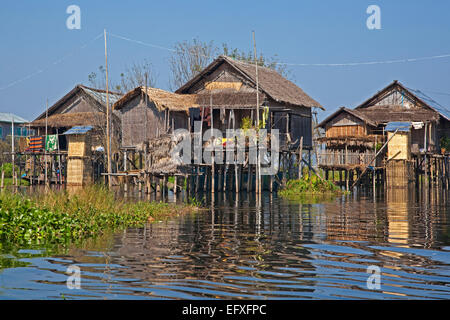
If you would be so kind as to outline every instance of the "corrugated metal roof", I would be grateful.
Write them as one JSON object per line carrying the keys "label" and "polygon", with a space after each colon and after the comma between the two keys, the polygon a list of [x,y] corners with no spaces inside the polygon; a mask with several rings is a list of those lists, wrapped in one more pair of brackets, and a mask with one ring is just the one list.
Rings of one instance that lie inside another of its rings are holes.
{"label": "corrugated metal roof", "polygon": [[448,120],[450,120],[450,109],[446,107],[441,105],[437,102],[431,97],[420,90],[408,88],[410,90],[420,99],[438,112]]}
{"label": "corrugated metal roof", "polygon": [[90,126],[76,126],[63,133],[64,135],[79,134],[84,134],[91,130],[94,127]]}
{"label": "corrugated metal roof", "polygon": [[385,131],[389,132],[393,132],[397,130],[403,132],[409,132],[411,128],[412,125],[411,122],[390,122],[386,124]]}
{"label": "corrugated metal roof", "polygon": [[13,118],[15,123],[28,123],[29,121],[19,116],[15,115],[11,113],[6,113],[0,112],[0,122],[12,122]]}
{"label": "corrugated metal roof", "polygon": [[[107,105],[106,104],[106,93],[104,92],[100,92],[92,90],[86,87],[83,87],[81,88],[95,99],[103,104]],[[121,98],[121,95],[115,94],[110,92],[109,95],[109,104],[112,105],[118,100]]]}

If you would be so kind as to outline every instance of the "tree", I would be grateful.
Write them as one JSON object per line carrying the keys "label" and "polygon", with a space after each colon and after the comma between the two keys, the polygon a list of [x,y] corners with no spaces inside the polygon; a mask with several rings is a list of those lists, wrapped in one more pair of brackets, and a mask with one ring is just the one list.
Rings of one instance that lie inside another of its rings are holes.
{"label": "tree", "polygon": [[[211,63],[216,56],[220,54],[228,56],[234,59],[254,64],[254,54],[251,49],[247,52],[234,48],[229,47],[225,42],[221,48],[215,47],[213,41],[207,42],[203,42],[195,38],[193,41],[186,41],[175,43],[174,52],[169,61],[171,73],[170,84],[171,90],[176,90],[202,71],[207,65]],[[260,53],[256,60],[259,66],[267,67],[275,70],[285,77],[289,78],[290,74],[285,65],[280,64],[277,55],[271,57],[267,57]]]}
{"label": "tree", "polygon": [[127,67],[124,73],[120,73],[121,80],[120,85],[116,85],[116,90],[122,93],[127,92],[137,87],[141,86],[145,86],[154,87],[156,84],[156,74],[153,69],[152,64],[145,60],[140,63],[133,63],[132,67]]}
{"label": "tree", "polygon": [[[261,52],[258,58],[257,56],[256,63],[260,66],[265,67],[273,69],[288,79],[290,77],[290,73],[286,66],[287,65],[280,64],[278,58],[277,54],[271,57],[265,57]],[[250,50],[248,52],[242,51],[236,48],[230,48],[226,43],[222,43],[222,49],[223,55],[230,57],[234,59],[253,64],[255,63],[254,51]]]}
{"label": "tree", "polygon": [[88,80],[90,84],[91,87],[104,90],[106,87],[106,78],[105,71],[106,73],[104,66],[100,65],[98,69],[99,69],[99,74],[98,74],[95,72],[91,72],[88,76]]}
{"label": "tree", "polygon": [[171,72],[171,76],[169,85],[172,90],[176,90],[203,70],[214,58],[217,52],[217,48],[213,46],[213,41],[207,42],[203,42],[197,39],[190,41],[177,42],[174,47],[174,53],[169,60],[169,65]]}
{"label": "tree", "polygon": [[[121,93],[125,93],[139,86],[147,86],[154,87],[156,84],[156,73],[154,72],[152,64],[146,60],[142,62],[136,62],[131,65],[126,67],[125,71],[120,74],[120,82],[115,82],[110,77],[109,82],[110,90]],[[99,70],[98,73],[92,71],[88,76],[88,80],[91,86],[95,88],[104,90],[106,87],[106,71],[104,66],[99,66]]]}

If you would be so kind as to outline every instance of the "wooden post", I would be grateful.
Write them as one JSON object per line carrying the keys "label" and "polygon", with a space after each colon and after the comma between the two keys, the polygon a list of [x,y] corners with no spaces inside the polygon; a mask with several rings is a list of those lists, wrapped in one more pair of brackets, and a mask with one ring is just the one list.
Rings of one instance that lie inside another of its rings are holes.
{"label": "wooden post", "polygon": [[349,191],[349,180],[350,176],[349,178],[349,172],[347,168],[345,171],[345,177],[346,187],[346,191]]}
{"label": "wooden post", "polygon": [[32,185],[35,184],[36,168],[36,156],[37,155],[33,154],[33,172],[32,181]]}
{"label": "wooden post", "polygon": [[196,169],[196,176],[195,180],[196,178],[195,187],[195,193],[197,193],[199,189],[200,181],[200,167],[201,166],[197,165],[195,171]]}
{"label": "wooden post", "polygon": [[212,153],[212,157],[211,174],[211,193],[214,194],[215,192],[215,153],[213,149]]}
{"label": "wooden post", "polygon": [[2,190],[4,187],[4,170],[2,170],[1,175],[1,186],[0,186]]}
{"label": "wooden post", "polygon": [[225,164],[224,171],[223,186],[223,190],[226,191],[227,191],[227,178],[228,168],[228,164]]}
{"label": "wooden post", "polygon": [[236,161],[235,166],[235,192],[238,193],[239,191],[239,182],[238,165]]}
{"label": "wooden post", "polygon": [[427,124],[425,124],[424,131],[424,169],[424,174],[425,186],[428,187],[428,174],[427,157]]}
{"label": "wooden post", "polygon": [[308,153],[308,160],[309,166],[308,166],[309,168],[309,172],[308,170],[309,174],[309,177],[311,177],[311,165],[312,167],[311,162],[311,151],[309,148]]}
{"label": "wooden post", "polygon": [[217,189],[219,192],[222,191],[223,183],[222,178],[223,180],[223,175],[222,177],[223,171],[223,165],[219,165],[219,167],[217,171],[218,173],[218,185]]}
{"label": "wooden post", "polygon": [[[260,117],[259,110],[259,89],[258,72],[257,53],[256,49],[255,32],[253,32],[254,54],[255,71],[256,79],[256,126],[259,131],[259,115]],[[258,140],[256,144],[257,150],[257,156],[256,173],[257,185],[256,183],[257,189],[256,191],[258,195],[259,194],[261,193],[261,189],[260,185],[261,183],[260,162],[259,142]]]}
{"label": "wooden post", "polygon": [[163,197],[167,196],[166,195],[167,189],[167,179],[166,174],[163,174]]}
{"label": "wooden post", "polygon": [[173,192],[176,197],[177,191],[177,184],[178,176],[175,175],[174,177],[174,181]]}
{"label": "wooden post", "polygon": [[248,165],[248,176],[247,191],[249,192],[253,190],[253,176],[252,167],[250,163]]}
{"label": "wooden post", "polygon": [[272,175],[270,175],[269,188],[270,193],[274,192],[273,191],[273,186],[274,180],[273,182],[274,176]]}
{"label": "wooden post", "polygon": [[104,33],[105,55],[105,64],[106,86],[106,130],[107,158],[108,181],[109,188],[110,187],[111,189],[112,184],[112,180],[110,175],[111,173],[111,142],[110,121],[109,98],[109,94],[108,73],[107,52],[107,48],[106,29],[104,29]]}
{"label": "wooden post", "polygon": [[299,151],[298,158],[298,179],[301,179],[302,175],[302,163],[303,145],[303,135],[300,139]]}

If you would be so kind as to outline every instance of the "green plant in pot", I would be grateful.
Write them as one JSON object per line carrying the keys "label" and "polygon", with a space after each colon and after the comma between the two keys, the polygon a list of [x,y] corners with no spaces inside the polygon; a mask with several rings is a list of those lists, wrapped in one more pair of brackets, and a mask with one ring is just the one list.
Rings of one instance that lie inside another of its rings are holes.
{"label": "green plant in pot", "polygon": [[441,149],[441,153],[444,154],[448,151],[450,150],[450,138],[447,137],[447,136],[443,136],[440,141]]}

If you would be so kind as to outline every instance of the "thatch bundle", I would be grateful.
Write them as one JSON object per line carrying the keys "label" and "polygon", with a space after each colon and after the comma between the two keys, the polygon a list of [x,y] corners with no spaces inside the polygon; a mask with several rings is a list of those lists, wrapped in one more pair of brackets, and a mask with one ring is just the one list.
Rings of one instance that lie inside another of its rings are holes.
{"label": "thatch bundle", "polygon": [[141,87],[143,86],[135,88],[126,94],[113,105],[113,110],[117,110],[122,108],[127,102],[140,94],[147,94],[149,101],[153,102],[158,110],[162,111],[166,109],[173,111],[183,111],[188,112],[189,108],[198,106],[195,101],[196,99],[195,95],[183,94],[177,94],[160,89],[149,87]]}
{"label": "thatch bundle", "polygon": [[182,135],[174,135],[166,134],[154,139],[150,139],[148,146],[148,160],[147,167],[151,173],[156,174],[172,174],[185,172],[187,170],[187,166],[183,165],[183,164],[179,158],[173,155],[174,147],[185,137]]}
{"label": "thatch bundle", "polygon": [[104,113],[100,112],[80,112],[78,113],[70,113],[56,114],[51,116],[46,119],[42,119],[36,120],[30,123],[30,127],[45,127],[47,122],[48,127],[62,127],[85,126],[89,125],[96,126],[104,126],[106,122],[106,117]]}

